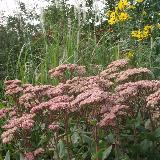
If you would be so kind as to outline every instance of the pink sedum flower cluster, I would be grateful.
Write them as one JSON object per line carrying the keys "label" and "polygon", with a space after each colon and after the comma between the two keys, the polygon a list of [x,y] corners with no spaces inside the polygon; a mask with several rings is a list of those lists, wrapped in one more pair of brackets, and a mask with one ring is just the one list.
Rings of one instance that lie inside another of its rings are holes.
{"label": "pink sedum flower cluster", "polygon": [[13,96],[14,95],[15,96],[21,93],[23,89],[21,86],[21,81],[16,79],[17,80],[11,80],[5,81],[6,88],[5,89],[5,94],[8,95],[12,95]]}
{"label": "pink sedum flower cluster", "polygon": [[45,151],[43,148],[38,148],[32,152],[26,152],[24,155],[25,160],[36,160],[38,156],[43,154]]}
{"label": "pink sedum flower cluster", "polygon": [[[22,82],[18,80],[10,80],[5,82],[6,90],[6,95],[10,96],[14,102],[13,108],[0,109],[0,118],[5,119],[5,123],[2,127],[4,130],[1,137],[3,143],[18,143],[18,140],[24,148],[33,149],[29,152],[24,151],[25,158],[29,160],[33,160],[45,152],[42,148],[37,149],[32,146],[31,138],[33,132],[37,129],[37,134],[41,133],[43,138],[43,136],[52,135],[48,138],[48,142],[41,147],[45,148],[46,146],[52,148],[55,146],[50,143],[55,135],[63,136],[67,130],[69,120],[78,121],[82,118],[87,124],[92,119],[96,119],[96,126],[102,129],[110,127],[113,129],[116,127],[117,123],[121,123],[122,119],[125,122],[125,118],[133,116],[137,113],[137,106],[142,109],[147,114],[146,109],[151,109],[158,114],[160,113],[159,104],[160,106],[160,81],[152,80],[148,80],[152,74],[152,72],[145,68],[130,68],[128,60],[123,59],[112,62],[104,71],[95,76],[83,77],[86,71],[84,66],[79,66],[75,64],[67,64],[61,65],[49,71],[50,76],[58,79],[60,82],[57,86],[49,85],[38,85],[34,86],[30,84],[22,84]],[[67,80],[65,73],[69,71],[72,76]],[[74,74],[77,77],[73,77]]]}
{"label": "pink sedum flower cluster", "polygon": [[76,64],[63,64],[53,69],[49,70],[49,73],[52,78],[56,78],[63,82],[66,81],[65,73],[68,71],[69,72],[70,72],[72,78],[74,74],[79,75],[77,76],[81,76],[85,74],[86,73],[86,69],[85,66],[80,66]]}
{"label": "pink sedum flower cluster", "polygon": [[128,65],[129,65],[127,60],[125,59],[119,59],[121,60],[117,60],[108,65],[106,69],[100,73],[100,76],[105,78],[106,79],[113,80],[119,75],[120,71],[123,71],[127,69]]}
{"label": "pink sedum flower cluster", "polygon": [[145,68],[134,68],[132,69],[128,69],[125,71],[120,72],[117,76],[116,81],[116,82],[121,83],[127,82],[130,81],[135,81],[139,80],[140,77],[140,80],[145,79],[146,79],[152,75],[152,73],[149,69]]}

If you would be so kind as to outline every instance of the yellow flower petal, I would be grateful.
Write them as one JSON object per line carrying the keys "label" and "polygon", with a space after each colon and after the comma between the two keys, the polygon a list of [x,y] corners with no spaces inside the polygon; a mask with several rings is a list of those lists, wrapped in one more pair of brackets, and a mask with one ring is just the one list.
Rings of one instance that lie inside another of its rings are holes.
{"label": "yellow flower petal", "polygon": [[128,19],[129,17],[128,13],[122,12],[121,12],[118,18],[119,18],[120,21],[124,21]]}

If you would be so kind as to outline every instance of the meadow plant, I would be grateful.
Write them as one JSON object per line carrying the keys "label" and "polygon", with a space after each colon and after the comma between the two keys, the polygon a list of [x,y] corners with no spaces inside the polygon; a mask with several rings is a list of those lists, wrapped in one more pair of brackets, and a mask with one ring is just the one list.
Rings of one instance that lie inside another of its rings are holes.
{"label": "meadow plant", "polygon": [[[7,107],[0,110],[0,116],[4,123],[2,126],[3,132],[1,138],[3,145],[13,145],[15,151],[13,157],[18,153],[23,155],[26,160],[44,159],[65,159],[69,160],[74,159],[94,159],[98,160],[107,158],[112,159],[119,157],[137,158],[142,159],[145,157],[158,156],[160,151],[158,145],[159,139],[153,138],[155,134],[159,131],[159,125],[158,121],[160,117],[160,80],[153,80],[152,72],[146,68],[132,68],[129,64],[128,60],[120,59],[109,64],[105,70],[94,76],[86,76],[86,67],[75,64],[63,64],[49,71],[51,78],[59,80],[59,82],[56,86],[50,85],[40,85],[24,84],[19,80],[11,80],[5,81],[5,91],[7,98]],[[147,155],[143,152],[131,152],[131,148],[137,146],[137,143],[143,144],[146,139],[147,134],[152,134],[152,142],[150,142],[150,155]],[[112,134],[113,139],[108,142],[107,137]],[[157,146],[157,152],[151,149]],[[137,117],[142,120],[137,122]],[[146,121],[147,123],[150,127],[146,127]],[[124,139],[124,133],[127,137]],[[128,147],[131,143],[132,145]]]}

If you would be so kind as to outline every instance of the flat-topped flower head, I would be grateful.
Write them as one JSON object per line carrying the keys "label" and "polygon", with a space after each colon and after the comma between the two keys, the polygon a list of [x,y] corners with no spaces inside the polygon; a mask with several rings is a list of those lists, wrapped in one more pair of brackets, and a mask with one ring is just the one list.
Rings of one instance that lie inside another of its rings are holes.
{"label": "flat-topped flower head", "polygon": [[131,69],[128,69],[125,71],[120,72],[116,79],[116,82],[121,83],[132,81],[136,81],[150,78],[152,75],[152,73],[149,69],[145,68],[135,68]]}
{"label": "flat-topped flower head", "polygon": [[57,78],[60,82],[64,82],[66,81],[66,77],[65,73],[68,72],[70,72],[71,76],[71,77],[75,74],[79,76],[81,76],[85,74],[86,73],[86,69],[85,66],[81,66],[76,64],[63,64],[61,65],[60,65],[57,67],[53,69],[49,70],[49,74],[51,77],[52,78]]}
{"label": "flat-topped flower head", "polygon": [[112,81],[113,80],[118,76],[120,72],[126,70],[128,67],[128,63],[129,63],[127,59],[121,59],[119,60],[113,61],[112,63],[107,66],[107,68],[100,73],[100,76],[104,78]]}
{"label": "flat-topped flower head", "polygon": [[54,132],[58,131],[60,127],[58,124],[53,122],[53,123],[48,126],[49,130],[53,131]]}
{"label": "flat-topped flower head", "polygon": [[34,156],[36,157],[44,153],[46,151],[42,148],[37,148],[34,152]]}
{"label": "flat-topped flower head", "polygon": [[36,160],[33,152],[28,152],[24,154],[24,158],[27,160]]}
{"label": "flat-topped flower head", "polygon": [[21,85],[22,82],[20,80],[17,79],[13,80],[8,80],[3,83],[7,86],[12,84]]}
{"label": "flat-topped flower head", "polygon": [[147,106],[150,107],[150,106],[154,109],[158,109],[160,112],[160,88],[159,90],[152,94],[147,97]]}

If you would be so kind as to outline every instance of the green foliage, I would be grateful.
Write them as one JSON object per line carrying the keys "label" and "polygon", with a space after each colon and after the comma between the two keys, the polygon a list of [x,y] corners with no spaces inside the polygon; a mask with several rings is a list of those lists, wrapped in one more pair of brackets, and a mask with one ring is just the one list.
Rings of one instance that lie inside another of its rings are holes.
{"label": "green foliage", "polygon": [[10,160],[10,154],[9,150],[6,154],[5,159],[3,160]]}

